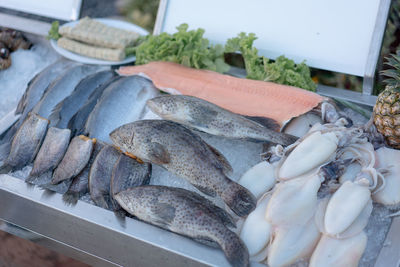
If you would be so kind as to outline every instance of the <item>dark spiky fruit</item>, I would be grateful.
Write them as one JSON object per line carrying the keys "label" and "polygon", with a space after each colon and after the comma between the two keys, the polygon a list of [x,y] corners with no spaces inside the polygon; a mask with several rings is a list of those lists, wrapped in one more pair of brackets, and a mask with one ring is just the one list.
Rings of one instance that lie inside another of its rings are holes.
{"label": "dark spiky fruit", "polygon": [[392,55],[389,59],[388,57],[386,64],[391,67],[391,68],[382,72],[382,75],[386,76],[390,79],[385,80],[387,85],[384,91],[379,94],[377,101],[374,107],[374,112],[373,117],[374,123],[377,129],[385,138],[388,144],[394,148],[400,149],[400,49],[396,55]]}

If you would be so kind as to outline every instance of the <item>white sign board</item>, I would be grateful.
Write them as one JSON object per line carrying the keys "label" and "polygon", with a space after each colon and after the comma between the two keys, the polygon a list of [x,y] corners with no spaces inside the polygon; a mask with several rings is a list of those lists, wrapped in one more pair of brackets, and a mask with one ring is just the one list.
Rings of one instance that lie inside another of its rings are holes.
{"label": "white sign board", "polygon": [[82,0],[0,0],[0,7],[16,10],[32,14],[68,21],[73,20],[77,20],[79,17],[80,9]]}
{"label": "white sign board", "polygon": [[227,39],[236,36],[239,32],[255,33],[258,37],[254,44],[264,56],[273,59],[283,54],[299,63],[305,59],[307,64],[313,67],[360,76],[364,76],[372,36],[378,12],[379,0],[333,0],[247,0],[168,0],[162,24],[161,31],[172,33],[176,31],[176,26],[188,22],[190,29],[201,28],[206,30],[205,37],[209,38],[213,43],[225,43]]}

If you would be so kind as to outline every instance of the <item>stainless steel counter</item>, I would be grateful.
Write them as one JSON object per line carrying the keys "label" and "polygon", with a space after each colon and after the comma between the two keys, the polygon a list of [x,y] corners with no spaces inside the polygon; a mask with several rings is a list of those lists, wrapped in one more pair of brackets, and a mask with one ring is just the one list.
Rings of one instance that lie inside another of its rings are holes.
{"label": "stainless steel counter", "polygon": [[94,266],[205,266],[209,265],[218,266],[230,266],[220,250],[207,247],[175,234],[136,220],[127,218],[124,226],[118,221],[112,212],[81,201],[75,206],[67,206],[62,200],[62,196],[58,194],[50,194],[36,187],[28,186],[23,180],[7,175],[0,175],[0,219],[37,233],[47,239],[36,239],[36,242],[45,246]]}

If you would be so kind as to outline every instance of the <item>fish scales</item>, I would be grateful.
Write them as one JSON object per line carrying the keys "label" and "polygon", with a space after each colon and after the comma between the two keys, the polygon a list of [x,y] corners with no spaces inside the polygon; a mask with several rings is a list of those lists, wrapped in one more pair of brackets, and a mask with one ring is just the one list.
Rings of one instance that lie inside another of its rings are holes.
{"label": "fish scales", "polygon": [[285,146],[293,143],[299,138],[284,133],[280,133],[267,128],[256,122],[245,117],[222,108],[212,103],[196,97],[184,95],[162,95],[147,101],[147,106],[154,112],[162,118],[180,123],[184,125],[210,134],[222,136],[230,138],[239,138],[266,141],[280,144]]}
{"label": "fish scales", "polygon": [[115,147],[107,145],[103,148],[101,150],[95,159],[91,167],[89,175],[89,187],[90,195],[93,201],[99,206],[106,209],[114,210],[112,199],[110,193],[110,187],[111,179],[113,168],[116,162],[121,154]]}
{"label": "fish scales", "polygon": [[227,167],[219,152],[214,148],[212,148],[197,135],[181,125],[170,121],[160,120],[141,120],[121,126],[111,133],[110,137],[115,145],[145,161],[160,165],[178,176],[187,180],[202,192],[211,196],[220,196],[229,207],[239,216],[244,216],[250,213],[256,207],[256,198],[246,189],[228,178],[226,174]]}
{"label": "fish scales", "polygon": [[71,131],[68,129],[61,129],[54,127],[50,127],[47,132],[42,145],[36,157],[31,171],[29,176],[38,176],[49,170],[52,171],[58,164],[62,159],[67,149],[70,139],[70,135]]}
{"label": "fish scales", "polygon": [[51,183],[53,184],[57,184],[65,180],[69,180],[79,174],[87,164],[90,158],[93,149],[93,145],[96,141],[85,136],[81,135],[73,138],[70,143],[66,152],[63,158],[57,167],[54,171]]}
{"label": "fish scales", "polygon": [[91,94],[99,87],[111,79],[115,76],[115,72],[111,70],[107,70],[94,73],[81,80],[72,93],[67,97],[57,104],[49,118],[52,125],[55,125],[60,128],[66,128],[68,123],[71,118],[86,102]]}
{"label": "fish scales", "polygon": [[84,133],[91,137],[96,138],[105,142],[111,142],[109,138],[110,132],[119,126],[140,119],[144,112],[145,104],[147,100],[158,95],[158,91],[149,80],[139,76],[133,76],[129,77],[124,77],[112,83],[106,88],[98,102],[89,116],[85,125],[85,131]]}
{"label": "fish scales", "polygon": [[17,106],[15,114],[21,114],[21,115],[17,122],[4,133],[1,136],[0,144],[11,142],[13,137],[20,126],[25,120],[28,114],[41,98],[46,91],[46,90],[53,81],[64,73],[70,68],[77,64],[70,61],[64,60],[59,60],[46,68],[34,77],[27,85],[27,87]]}
{"label": "fish scales", "polygon": [[16,133],[12,141],[11,146],[10,152],[4,164],[10,166],[14,169],[18,169],[23,167],[33,161],[36,155],[39,150],[41,144],[46,133],[49,122],[48,120],[34,113],[30,113],[26,119],[22,124]]}
{"label": "fish scales", "polygon": [[207,206],[202,204],[200,194],[193,198],[194,193],[183,189],[161,186],[148,186],[134,187],[119,193],[114,197],[122,207],[131,214],[144,221],[171,231],[191,238],[202,243],[208,243],[212,242],[216,243],[220,246],[229,262],[234,266],[249,266],[249,256],[247,248],[237,235],[227,228],[218,216],[210,210]]}
{"label": "fish scales", "polygon": [[63,199],[65,203],[72,204],[76,204],[77,200],[84,195],[89,192],[88,182],[90,169],[94,161],[94,160],[98,154],[105,145],[102,141],[98,141],[93,145],[93,150],[88,163],[82,171],[75,177],[74,177],[72,182],[67,192],[63,195]]}
{"label": "fish scales", "polygon": [[32,111],[48,119],[53,109],[58,103],[71,94],[71,93],[81,80],[91,74],[105,69],[105,67],[94,66],[88,65],[79,65],[71,68],[65,73],[60,77],[59,77],[50,85],[41,99],[35,106]]}
{"label": "fish scales", "polygon": [[72,130],[72,135],[79,135],[84,133],[84,127],[89,115],[90,114],[97,103],[103,92],[110,84],[115,82],[121,78],[120,76],[116,76],[99,87],[94,91],[92,93],[89,97],[85,104],[75,113],[69,121],[67,127]]}

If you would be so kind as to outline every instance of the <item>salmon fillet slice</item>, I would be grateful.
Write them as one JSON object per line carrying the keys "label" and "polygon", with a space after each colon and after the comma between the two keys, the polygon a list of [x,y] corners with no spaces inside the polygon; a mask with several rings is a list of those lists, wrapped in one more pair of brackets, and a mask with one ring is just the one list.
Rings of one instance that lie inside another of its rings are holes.
{"label": "salmon fillet slice", "polygon": [[286,122],[292,118],[303,114],[311,110],[325,99],[318,94],[295,87],[268,82],[239,78],[207,70],[200,70],[187,67],[176,63],[159,61],[137,66],[127,66],[119,68],[118,73],[121,75],[142,75],[152,80],[155,86],[162,91],[172,94],[178,94],[189,95],[197,97],[213,103],[226,109],[242,115],[266,117],[276,120],[281,126]]}

